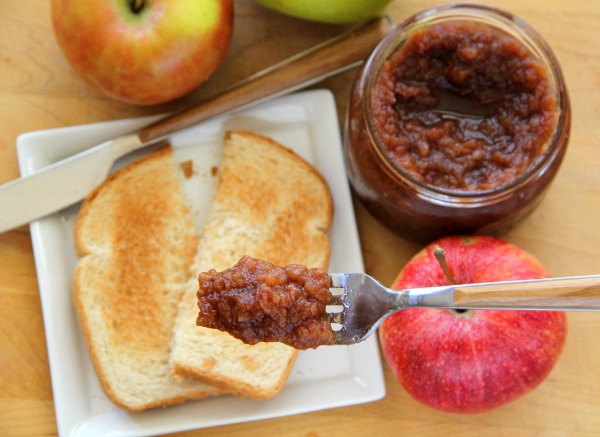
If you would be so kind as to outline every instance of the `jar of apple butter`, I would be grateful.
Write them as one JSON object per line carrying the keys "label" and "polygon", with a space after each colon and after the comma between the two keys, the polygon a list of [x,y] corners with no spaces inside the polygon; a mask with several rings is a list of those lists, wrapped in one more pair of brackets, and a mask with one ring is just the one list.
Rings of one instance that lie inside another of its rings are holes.
{"label": "jar of apple butter", "polygon": [[349,102],[344,138],[346,159],[351,185],[368,210],[385,224],[405,237],[425,242],[450,233],[477,233],[501,234],[532,212],[540,202],[560,167],[568,144],[571,114],[568,94],[558,62],[548,45],[534,29],[513,15],[485,5],[458,3],[438,6],[424,11],[408,19],[382,40],[358,73]]}

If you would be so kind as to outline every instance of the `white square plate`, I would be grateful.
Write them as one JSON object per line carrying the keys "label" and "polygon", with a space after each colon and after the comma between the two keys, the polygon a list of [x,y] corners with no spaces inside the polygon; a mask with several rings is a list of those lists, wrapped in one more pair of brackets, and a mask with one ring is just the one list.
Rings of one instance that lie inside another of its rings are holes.
{"label": "white square plate", "polygon": [[[79,204],[30,224],[42,304],[59,434],[66,436],[145,436],[283,416],[377,400],[386,395],[379,353],[375,337],[353,347],[335,346],[300,352],[289,379],[280,393],[273,399],[262,401],[227,396],[208,398],[166,408],[131,414],[117,407],[104,394],[90,362],[80,330],[71,298],[71,279],[77,259],[72,235]],[[337,114],[332,94],[326,90],[316,90],[286,96],[247,110],[196,125],[171,137],[177,162],[192,160],[196,177],[185,181],[186,191],[194,205],[204,205],[209,202],[214,184],[211,168],[218,164],[224,131],[230,129],[248,129],[271,137],[294,150],[315,166],[328,181],[335,202],[335,218],[330,234],[332,250],[329,272],[362,272],[364,268],[342,153]],[[27,133],[17,139],[19,163],[22,175],[29,175],[37,169],[96,144],[134,130],[148,123],[151,117]],[[204,208],[194,208],[198,226],[202,224]],[[130,161],[130,156],[119,161],[114,167],[119,167]]]}

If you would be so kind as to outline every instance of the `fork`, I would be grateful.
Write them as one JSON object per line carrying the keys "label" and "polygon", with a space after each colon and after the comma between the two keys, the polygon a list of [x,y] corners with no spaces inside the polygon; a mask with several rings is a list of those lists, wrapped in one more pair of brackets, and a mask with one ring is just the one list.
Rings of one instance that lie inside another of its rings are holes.
{"label": "fork", "polygon": [[327,308],[329,319],[336,336],[335,344],[350,345],[363,341],[373,334],[385,318],[398,311],[410,308],[489,309],[518,310],[598,311],[600,311],[600,275],[467,284],[395,290],[386,287],[369,275],[362,273],[330,273],[332,298]]}

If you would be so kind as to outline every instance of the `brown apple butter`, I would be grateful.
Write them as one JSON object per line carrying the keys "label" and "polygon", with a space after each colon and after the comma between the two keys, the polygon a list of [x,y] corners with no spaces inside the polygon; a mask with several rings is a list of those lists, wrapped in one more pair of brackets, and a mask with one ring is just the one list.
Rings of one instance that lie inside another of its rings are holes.
{"label": "brown apple butter", "polygon": [[545,149],[556,127],[558,115],[556,94],[552,89],[545,66],[520,42],[506,33],[484,24],[468,22],[449,22],[423,28],[414,32],[386,61],[373,90],[371,103],[373,118],[379,138],[390,158],[415,177],[433,186],[455,190],[473,191],[494,189],[511,182],[530,167]]}
{"label": "brown apple butter", "polygon": [[358,72],[350,96],[345,126],[344,149],[349,180],[356,195],[375,217],[403,237],[427,242],[448,234],[473,233],[502,234],[526,217],[539,205],[560,167],[567,149],[571,122],[570,102],[560,65],[546,42],[531,26],[509,13],[487,5],[471,3],[450,3],[429,8],[407,19],[381,41]]}
{"label": "brown apple butter", "polygon": [[196,325],[217,329],[226,332],[248,344],[255,344],[259,342],[281,342],[302,350],[334,343],[334,333],[329,322],[326,307],[331,299],[329,275],[323,270],[295,264],[279,267],[262,260],[244,256],[236,265],[221,272],[211,270],[199,275],[199,289],[197,293],[199,312]]}

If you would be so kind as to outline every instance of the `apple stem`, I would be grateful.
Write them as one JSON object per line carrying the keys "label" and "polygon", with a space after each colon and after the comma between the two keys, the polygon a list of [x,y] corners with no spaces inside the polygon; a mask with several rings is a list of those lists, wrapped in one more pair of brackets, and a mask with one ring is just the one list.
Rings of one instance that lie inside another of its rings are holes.
{"label": "apple stem", "polygon": [[433,251],[435,257],[443,271],[450,284],[455,285],[457,284],[448,266],[446,258],[444,249],[439,245],[435,245]]}
{"label": "apple stem", "polygon": [[[433,251],[434,255],[436,259],[440,265],[447,279],[451,285],[456,285],[456,282],[448,266],[445,254],[445,250],[439,245],[435,245]],[[467,309],[458,309],[456,308],[452,310],[459,314],[465,313],[470,314]]]}
{"label": "apple stem", "polygon": [[132,12],[136,14],[140,12],[143,8],[145,3],[145,0],[131,0],[130,3],[130,7]]}

